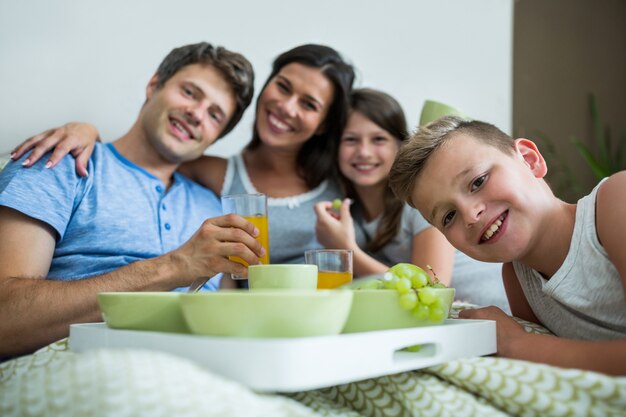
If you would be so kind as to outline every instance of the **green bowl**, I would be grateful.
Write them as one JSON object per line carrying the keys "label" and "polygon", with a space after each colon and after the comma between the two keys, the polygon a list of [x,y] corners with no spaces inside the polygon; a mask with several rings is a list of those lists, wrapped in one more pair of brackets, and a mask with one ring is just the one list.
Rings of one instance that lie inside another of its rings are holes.
{"label": "green bowl", "polygon": [[[345,326],[342,333],[350,333],[424,326],[441,324],[443,320],[435,322],[428,319],[420,320],[414,317],[411,312],[401,308],[399,302],[399,295],[397,291],[385,289],[369,290],[361,289],[363,290],[353,290],[353,298],[352,307]],[[448,316],[454,298],[455,292],[454,288],[439,288],[434,290],[441,295],[444,302],[444,307],[448,312]]]}
{"label": "green bowl", "polygon": [[173,292],[104,292],[98,294],[97,298],[103,318],[109,327],[115,329],[160,331],[165,332],[190,333],[181,311],[180,300],[181,293]]}
{"label": "green bowl", "polygon": [[210,336],[226,336],[264,338],[321,336],[339,334],[344,326],[350,310],[353,294],[348,290],[330,290],[326,291],[308,290],[262,290],[225,290],[213,293],[191,294],[182,294],[181,301],[182,311],[192,333]]}

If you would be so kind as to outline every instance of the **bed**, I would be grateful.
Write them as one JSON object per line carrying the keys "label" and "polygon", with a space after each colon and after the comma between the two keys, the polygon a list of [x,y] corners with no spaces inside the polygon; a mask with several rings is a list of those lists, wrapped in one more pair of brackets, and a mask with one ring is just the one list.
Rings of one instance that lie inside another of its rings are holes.
{"label": "bed", "polygon": [[[0,364],[0,416],[299,416],[619,416],[626,416],[626,379],[585,371],[561,368],[495,357],[479,357],[457,360],[417,371],[405,372],[322,389],[288,394],[258,394],[239,384],[221,377],[183,358],[160,352],[132,349],[119,350],[103,349],[77,354],[68,350],[68,340],[64,339],[29,355]],[[548,333],[540,326],[520,321],[529,332]],[[463,306],[455,305],[454,314]]]}

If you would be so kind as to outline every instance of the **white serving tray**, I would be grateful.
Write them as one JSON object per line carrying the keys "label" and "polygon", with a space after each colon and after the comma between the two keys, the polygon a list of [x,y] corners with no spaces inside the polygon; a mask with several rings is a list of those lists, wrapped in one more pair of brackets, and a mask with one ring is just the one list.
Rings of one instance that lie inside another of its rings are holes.
{"label": "white serving tray", "polygon": [[[448,319],[442,325],[317,337],[260,339],[252,338],[214,337],[144,331],[112,330],[103,323],[75,324],[70,326],[70,350],[77,352],[100,348],[136,348],[163,351],[192,360],[216,373],[241,383],[259,392],[294,392],[320,388],[431,366],[455,359],[492,354],[496,352],[496,327],[494,321],[482,320],[462,320]],[[403,348],[418,344],[423,346],[419,352],[399,351]]]}

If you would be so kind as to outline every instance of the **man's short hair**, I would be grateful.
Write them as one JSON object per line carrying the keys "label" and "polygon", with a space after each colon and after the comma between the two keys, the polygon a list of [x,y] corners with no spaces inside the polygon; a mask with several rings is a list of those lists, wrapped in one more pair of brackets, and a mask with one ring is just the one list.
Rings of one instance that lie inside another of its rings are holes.
{"label": "man's short hair", "polygon": [[166,56],[159,66],[156,72],[158,79],[156,89],[160,88],[183,67],[194,64],[210,65],[219,71],[231,87],[235,96],[236,104],[236,109],[228,123],[218,137],[223,137],[234,128],[251,102],[254,92],[254,72],[251,63],[242,55],[220,46],[216,47],[206,42],[201,42],[175,48]]}
{"label": "man's short hair", "polygon": [[415,185],[427,162],[435,151],[443,146],[451,138],[461,134],[466,134],[509,155],[515,153],[514,140],[495,126],[481,121],[468,120],[455,116],[445,116],[419,128],[411,134],[408,140],[398,153],[390,172],[389,185],[396,196],[401,200],[407,202],[410,206],[416,208],[411,198]]}

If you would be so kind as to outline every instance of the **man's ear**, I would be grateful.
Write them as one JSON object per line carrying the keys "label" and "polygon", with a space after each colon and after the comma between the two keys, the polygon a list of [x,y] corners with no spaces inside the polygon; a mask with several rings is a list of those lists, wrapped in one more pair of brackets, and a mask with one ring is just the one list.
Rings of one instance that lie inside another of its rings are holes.
{"label": "man's ear", "polygon": [[151,98],[152,94],[156,91],[158,82],[158,75],[154,74],[149,81],[146,88],[146,98],[147,100]]}
{"label": "man's ear", "polygon": [[547,165],[536,144],[531,140],[523,138],[515,139],[515,150],[522,160],[531,170],[536,178],[543,178],[547,173]]}

